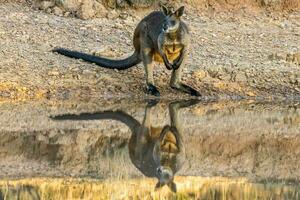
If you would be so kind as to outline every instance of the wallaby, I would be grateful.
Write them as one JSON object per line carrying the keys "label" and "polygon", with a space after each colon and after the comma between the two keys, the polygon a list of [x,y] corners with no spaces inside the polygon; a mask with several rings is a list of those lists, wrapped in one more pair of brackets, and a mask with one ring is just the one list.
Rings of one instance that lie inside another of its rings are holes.
{"label": "wallaby", "polygon": [[200,101],[195,99],[193,100],[186,100],[175,102],[169,104],[170,125],[166,125],[163,127],[158,128],[152,126],[151,119],[151,109],[155,105],[148,104],[145,109],[145,115],[142,124],[131,116],[122,111],[107,111],[95,113],[85,113],[78,115],[64,115],[52,117],[52,119],[59,120],[99,120],[112,119],[120,121],[126,124],[130,129],[132,133],[128,145],[130,158],[135,167],[147,177],[156,177],[158,181],[154,189],[158,189],[166,184],[173,192],[176,192],[176,185],[174,182],[174,176],[183,165],[186,157],[185,150],[181,135],[182,129],[178,111],[179,109],[197,104]]}
{"label": "wallaby", "polygon": [[73,58],[82,59],[86,61],[94,63],[105,68],[124,70],[134,66],[142,61],[145,68],[146,80],[146,93],[151,95],[160,96],[160,93],[154,84],[153,73],[153,61],[164,63],[167,69],[172,71],[170,86],[174,89],[179,90],[194,96],[201,96],[199,92],[189,86],[181,83],[181,76],[189,45],[189,31],[187,25],[180,19],[184,12],[184,5],[174,12],[162,5],[162,11],[155,11],[151,13],[139,22],[134,32],[133,43],[135,50],[131,56],[125,59],[117,60],[113,60],[86,54],[61,48],[56,48],[52,51]]}

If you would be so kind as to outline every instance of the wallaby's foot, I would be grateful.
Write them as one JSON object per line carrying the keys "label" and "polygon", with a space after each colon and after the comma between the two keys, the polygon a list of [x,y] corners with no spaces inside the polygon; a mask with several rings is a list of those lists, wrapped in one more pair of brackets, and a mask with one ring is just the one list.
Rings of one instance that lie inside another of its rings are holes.
{"label": "wallaby's foot", "polygon": [[152,107],[156,106],[159,102],[161,100],[157,99],[148,99],[146,100],[147,104],[147,107],[151,108]]}
{"label": "wallaby's foot", "polygon": [[156,87],[152,84],[147,84],[146,91],[146,93],[152,95],[156,96],[160,96],[160,93]]}
{"label": "wallaby's foot", "polygon": [[192,96],[202,96],[199,92],[187,85],[183,84],[180,84],[176,85],[172,85],[171,88],[187,93],[191,95]]}

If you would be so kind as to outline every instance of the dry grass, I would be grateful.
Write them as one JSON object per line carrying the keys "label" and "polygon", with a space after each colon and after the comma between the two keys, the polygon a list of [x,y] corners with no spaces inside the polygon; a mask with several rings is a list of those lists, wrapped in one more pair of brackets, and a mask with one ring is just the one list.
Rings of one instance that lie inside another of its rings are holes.
{"label": "dry grass", "polygon": [[58,200],[62,199],[66,200],[77,199],[161,199],[189,199],[193,198],[210,200],[215,199],[245,200],[262,199],[299,199],[300,195],[300,188],[295,186],[291,186],[276,184],[254,184],[249,182],[245,179],[208,178],[195,177],[176,177],[178,191],[176,195],[171,193],[166,187],[156,193],[153,189],[155,182],[151,179],[114,180],[104,181],[89,180],[67,179],[53,179],[45,178],[29,179],[5,181],[0,181],[0,198],[7,199],[16,199],[18,195],[22,199],[27,199]]}
{"label": "dry grass", "polygon": [[288,10],[292,10],[297,11],[295,10],[299,11],[300,9],[300,1],[298,0],[283,0],[282,7],[283,9]]}
{"label": "dry grass", "polygon": [[46,93],[47,92],[43,90],[38,88],[30,88],[20,85],[16,83],[10,82],[0,82],[0,103],[6,102],[8,98],[9,103],[10,102],[14,102],[28,100],[38,100],[42,98],[45,98]]}

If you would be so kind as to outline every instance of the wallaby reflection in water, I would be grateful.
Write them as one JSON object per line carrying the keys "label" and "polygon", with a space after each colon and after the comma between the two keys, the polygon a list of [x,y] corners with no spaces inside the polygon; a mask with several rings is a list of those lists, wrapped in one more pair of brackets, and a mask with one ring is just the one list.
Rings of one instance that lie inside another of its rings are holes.
{"label": "wallaby reflection in water", "polygon": [[174,182],[174,176],[176,173],[182,166],[185,160],[185,149],[182,140],[181,130],[182,131],[181,125],[184,123],[179,118],[179,109],[197,104],[199,100],[194,99],[192,100],[184,100],[170,103],[169,105],[170,125],[166,125],[162,128],[153,127],[151,121],[151,109],[155,106],[157,102],[151,102],[146,105],[144,118],[142,124],[131,116],[122,111],[106,111],[95,113],[83,113],[79,115],[63,115],[54,117],[51,119],[60,120],[99,120],[112,119],[120,121],[126,124],[130,129],[132,133],[129,143],[129,154],[132,162],[146,177],[157,177],[158,181],[155,187],[157,189],[165,185],[166,185],[174,192],[176,192],[176,185]]}

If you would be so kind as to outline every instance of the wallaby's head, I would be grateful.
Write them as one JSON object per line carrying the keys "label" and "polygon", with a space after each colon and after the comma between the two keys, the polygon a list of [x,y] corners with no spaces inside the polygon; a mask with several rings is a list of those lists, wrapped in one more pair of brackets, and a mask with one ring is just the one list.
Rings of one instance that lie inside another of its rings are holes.
{"label": "wallaby's head", "polygon": [[161,166],[157,168],[158,181],[155,187],[156,190],[166,185],[172,190],[170,191],[176,192],[177,190],[176,184],[174,182],[174,175],[172,169],[166,166]]}
{"label": "wallaby's head", "polygon": [[162,10],[166,17],[164,22],[163,25],[163,32],[166,33],[172,33],[177,31],[180,25],[180,19],[184,12],[184,6],[181,7],[174,12],[166,7],[164,6],[162,6]]}

